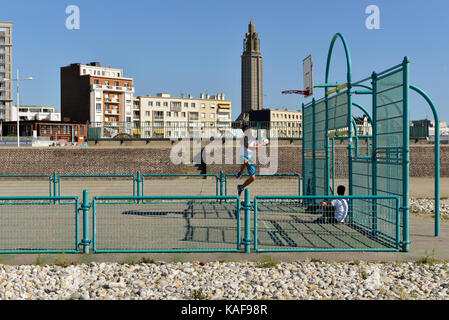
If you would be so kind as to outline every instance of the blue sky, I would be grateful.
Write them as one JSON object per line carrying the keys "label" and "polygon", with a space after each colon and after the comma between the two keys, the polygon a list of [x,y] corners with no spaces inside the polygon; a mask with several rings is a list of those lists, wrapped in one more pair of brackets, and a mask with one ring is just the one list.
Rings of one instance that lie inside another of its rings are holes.
{"label": "blue sky", "polygon": [[[325,63],[330,40],[336,32],[344,33],[351,51],[354,80],[365,78],[375,71],[379,72],[400,63],[406,54],[411,60],[411,82],[425,90],[434,100],[439,110],[441,119],[449,121],[449,41],[447,37],[449,2],[445,0],[396,0],[294,1],[174,0],[83,1],[79,0],[61,1],[1,0],[0,21],[14,21],[13,38],[13,70],[20,69],[21,76],[33,76],[35,80],[21,83],[21,104],[51,105],[60,108],[60,67],[72,63],[98,61],[104,66],[123,68],[126,76],[135,78],[136,95],[153,95],[159,92],[168,92],[175,96],[191,93],[196,98],[202,92],[223,92],[233,103],[233,120],[239,115],[241,106],[241,64],[242,42],[252,16],[260,38],[263,57],[264,107],[297,109],[304,100],[298,96],[280,94],[282,90],[303,88],[301,59],[313,54],[315,83],[324,83]],[[330,80],[342,82],[346,79],[346,65],[341,43],[336,43]],[[432,118],[432,113],[416,94],[411,95],[411,119]],[[65,26],[67,5],[76,5],[80,8],[81,30],[68,30]],[[369,30],[365,27],[366,7],[373,4],[380,8],[380,30]],[[315,94],[318,99],[323,95],[321,88]],[[367,98],[356,98],[362,105]]]}

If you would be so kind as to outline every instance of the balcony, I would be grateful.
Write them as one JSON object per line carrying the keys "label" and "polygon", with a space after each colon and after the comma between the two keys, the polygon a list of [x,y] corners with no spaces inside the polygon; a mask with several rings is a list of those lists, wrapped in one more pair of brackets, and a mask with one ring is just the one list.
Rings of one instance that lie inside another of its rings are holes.
{"label": "balcony", "polygon": [[108,115],[119,115],[119,114],[118,110],[114,109],[110,110],[105,110],[105,114]]}
{"label": "balcony", "polygon": [[105,98],[105,102],[117,104],[120,103],[120,99],[116,98]]}
{"label": "balcony", "polygon": [[116,86],[97,84],[92,84],[91,87],[93,89],[99,89],[107,91],[130,92],[134,92],[134,87],[126,87]]}

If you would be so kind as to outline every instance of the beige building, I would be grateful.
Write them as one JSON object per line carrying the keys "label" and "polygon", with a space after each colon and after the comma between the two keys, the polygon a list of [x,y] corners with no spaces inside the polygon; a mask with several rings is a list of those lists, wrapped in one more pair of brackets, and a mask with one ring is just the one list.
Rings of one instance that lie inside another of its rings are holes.
{"label": "beige building", "polygon": [[216,95],[201,94],[199,98],[195,98],[190,95],[186,97],[172,97],[167,93],[160,93],[155,96],[140,96],[134,99],[133,108],[133,136],[140,138],[173,138],[196,137],[225,136],[230,133],[231,127],[231,100],[225,100],[224,94],[220,93]]}
{"label": "beige building", "polygon": [[12,72],[12,23],[6,22],[0,22],[0,120],[6,121],[10,121],[11,113],[12,91],[12,81],[1,81],[6,78],[10,79],[13,77]]}

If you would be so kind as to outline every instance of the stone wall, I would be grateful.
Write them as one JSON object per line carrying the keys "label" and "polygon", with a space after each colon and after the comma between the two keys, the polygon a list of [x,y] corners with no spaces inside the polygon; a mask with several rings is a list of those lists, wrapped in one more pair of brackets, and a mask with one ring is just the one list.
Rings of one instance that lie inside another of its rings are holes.
{"label": "stone wall", "polygon": [[[55,148],[0,148],[0,174],[50,174],[55,171],[61,174],[134,174],[139,170],[143,173],[200,173],[201,166],[174,165],[170,160],[171,147],[167,146],[159,146],[157,147],[121,147]],[[419,145],[412,145],[410,156],[411,160],[410,177],[432,177],[434,170],[433,161],[434,157],[433,146]],[[301,148],[295,145],[280,145],[278,149],[278,173],[302,173],[302,155]],[[336,175],[344,178],[347,174],[346,155],[347,149],[339,145],[336,149]],[[217,174],[222,170],[226,173],[238,172],[239,164],[230,165],[210,164],[202,167],[202,172]],[[449,146],[441,146],[441,177],[449,177]],[[259,164],[256,169],[267,167]],[[233,153],[235,160],[235,149]]]}

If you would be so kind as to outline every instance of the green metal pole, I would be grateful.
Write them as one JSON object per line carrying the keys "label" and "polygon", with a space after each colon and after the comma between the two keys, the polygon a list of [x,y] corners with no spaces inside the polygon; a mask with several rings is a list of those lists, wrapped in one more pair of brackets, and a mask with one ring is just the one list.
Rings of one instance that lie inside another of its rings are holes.
{"label": "green metal pole", "polygon": [[[137,171],[136,183],[137,185],[137,195],[138,197],[141,196],[141,188],[142,176],[140,171]],[[137,200],[137,203],[140,203],[140,200]]]}
{"label": "green metal pole", "polygon": [[435,182],[434,186],[435,208],[434,206],[435,218],[435,235],[437,238],[440,234],[440,124],[439,115],[435,106],[433,102],[429,96],[422,90],[414,85],[410,85],[410,88],[415,91],[423,97],[428,103],[432,110],[434,116],[435,124],[435,142],[434,151],[435,155],[434,164],[434,182]]}
{"label": "green metal pole", "polygon": [[[305,172],[305,157],[304,138],[304,124],[302,124],[302,140],[301,138],[302,146],[302,177],[306,179],[303,180],[302,189],[302,194],[305,195],[306,193],[305,186],[307,178],[307,174]],[[304,103],[302,103],[302,114],[304,118]]]}
{"label": "green metal pole", "polygon": [[[53,176],[53,195],[54,197],[59,196],[61,195],[59,194],[57,194],[57,188],[58,182],[57,178],[58,179],[56,171],[54,171]],[[55,199],[54,204],[56,204],[56,200]]]}
{"label": "green metal pole", "polygon": [[88,255],[89,251],[89,242],[90,244],[89,237],[89,211],[90,207],[89,200],[88,190],[83,190],[83,200],[81,210],[82,208],[83,214],[83,239],[81,244],[83,245],[83,253]]}
{"label": "green metal pole", "polygon": [[[373,143],[372,152],[372,195],[377,195],[377,111],[378,113],[377,106],[377,75],[374,71],[372,74],[372,82],[373,92],[372,99],[373,111],[372,134],[372,145]],[[377,229],[374,226],[377,219],[377,201],[373,200],[372,206],[373,216],[373,230]]]}
{"label": "green metal pole", "polygon": [[[219,195],[222,196],[223,196],[223,187],[224,177],[223,179],[224,174],[223,170],[220,170],[219,183],[220,184],[219,187]],[[216,189],[217,195],[218,197],[218,185],[216,185],[217,191]],[[219,200],[220,203],[222,203],[222,200]]]}
{"label": "green metal pole", "polygon": [[333,185],[332,194],[335,195],[335,137],[332,137],[332,171]]}
{"label": "green metal pole", "polygon": [[403,116],[403,146],[404,150],[403,154],[403,192],[404,198],[402,203],[403,217],[403,251],[408,252],[410,247],[409,230],[409,174],[410,154],[410,150],[409,143],[410,145],[409,114],[409,58],[405,57],[403,61],[403,101],[404,105]]}
{"label": "green metal pole", "polygon": [[312,187],[313,191],[313,195],[316,195],[316,127],[315,123],[316,119],[315,110],[315,98],[313,98],[312,103],[312,113],[313,111],[312,118],[312,126],[313,124],[312,137],[313,137],[312,144],[313,154],[312,152],[313,162],[313,166],[312,164],[313,172],[313,185]]}
{"label": "green metal pole", "polygon": [[250,195],[250,191],[247,187],[247,189],[245,189],[244,202],[243,209],[244,207],[244,219],[245,223],[244,227],[245,233],[244,237],[243,242],[245,246],[245,253],[250,253],[250,247],[252,242],[251,238],[250,227],[250,216],[251,208]]}

